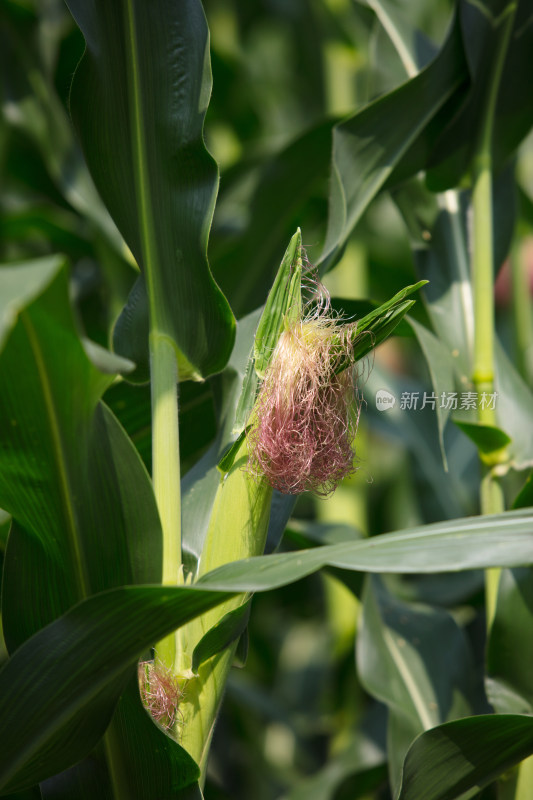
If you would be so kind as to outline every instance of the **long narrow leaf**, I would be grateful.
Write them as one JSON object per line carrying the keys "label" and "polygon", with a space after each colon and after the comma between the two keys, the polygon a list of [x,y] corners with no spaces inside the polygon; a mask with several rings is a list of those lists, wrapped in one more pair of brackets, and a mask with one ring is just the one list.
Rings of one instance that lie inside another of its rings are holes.
{"label": "long narrow leaf", "polygon": [[150,306],[151,325],[174,340],[179,356],[181,377],[200,377],[221,370],[229,357],[234,340],[234,320],[230,308],[211,275],[207,260],[207,239],[217,191],[218,168],[203,143],[203,124],[211,90],[208,30],[200,0],[156,0],[147,4],[144,0],[98,0],[88,3],[83,0],[69,0],[68,5],[85,37],[87,49],[77,69],[71,90],[71,111],[94,182],[144,274]]}
{"label": "long narrow leaf", "polygon": [[398,573],[434,573],[501,566],[516,566],[533,561],[533,510],[451,520],[360,540],[297,552],[252,558],[221,567],[204,576],[197,585],[212,589],[227,589],[230,584],[240,591],[260,591],[275,588],[301,578],[326,565],[358,571]]}
{"label": "long narrow leaf", "polygon": [[[70,723],[82,709],[99,699],[102,714],[106,706],[111,709],[119,696],[125,671],[148,646],[177,627],[238,592],[270,590],[289,584],[327,565],[362,571],[387,572],[436,572],[497,566],[510,566],[533,561],[533,513],[529,511],[447,522],[366,540],[322,547],[307,551],[254,558],[224,566],[206,576],[192,588],[128,587],[113,590],[91,597],[39,632],[18,649],[0,674],[0,728],[5,734],[6,743],[0,755],[0,785],[13,789],[28,786],[82,758],[96,742],[103,731],[98,727],[74,731]],[[65,728],[70,735],[66,741]]]}
{"label": "long narrow leaf", "polygon": [[486,786],[511,767],[533,753],[533,719],[529,716],[503,715],[482,715],[449,722],[422,734],[413,744],[406,757],[399,800],[455,800],[468,791]]}
{"label": "long narrow leaf", "polygon": [[[227,598],[228,594],[180,589],[128,587],[94,595],[42,630],[19,648],[0,673],[1,695],[0,727],[3,745],[0,755],[0,788],[4,791],[15,791],[32,785],[68,767],[88,754],[102,735],[134,662],[148,646],[181,625]],[[94,724],[81,727],[72,723],[83,708],[97,704],[100,713],[94,716]]]}
{"label": "long narrow leaf", "polygon": [[334,129],[332,175],[329,203],[328,230],[321,262],[329,266],[335,262],[341,249],[364,210],[384,185],[411,146],[424,131],[436,114],[464,81],[467,76],[458,27],[455,23],[439,54],[429,66],[397,89],[378,99],[338,126]]}
{"label": "long narrow leaf", "polygon": [[[66,275],[57,261],[52,281],[49,261],[44,261],[42,294],[33,299],[25,284],[34,273],[23,267],[18,276],[22,299],[18,301],[16,322],[0,355],[0,377],[3,389],[0,395],[0,506],[13,515],[13,525],[6,549],[2,591],[3,630],[9,650],[13,650],[29,636],[89,594],[126,583],[158,581],[160,574],[161,546],[159,521],[150,481],[136,451],[112,414],[98,399],[115,378],[109,370],[120,365],[118,357],[98,351],[96,356],[107,372],[100,371],[88,357],[76,331],[70,307]],[[14,278],[10,270],[0,272],[0,289]],[[23,608],[20,603],[21,586],[30,587]]]}

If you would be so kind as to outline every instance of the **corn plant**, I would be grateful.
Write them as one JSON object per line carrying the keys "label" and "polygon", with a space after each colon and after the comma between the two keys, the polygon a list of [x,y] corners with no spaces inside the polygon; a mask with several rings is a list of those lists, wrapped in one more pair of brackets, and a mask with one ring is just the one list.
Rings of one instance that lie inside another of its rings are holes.
{"label": "corn plant", "polygon": [[[346,4],[327,1],[277,10],[200,0],[1,1],[3,234],[0,288],[0,526],[2,550],[2,666],[0,672],[0,796],[29,799],[191,800],[229,798],[451,800],[460,796],[526,800],[533,794],[533,616],[532,415],[532,327],[527,236],[533,223],[530,165],[532,10],[527,0],[469,0],[400,6],[390,0]],[[298,613],[308,604],[327,621],[302,640]],[[279,45],[276,92],[259,72]],[[335,101],[335,80],[367,94]],[[293,684],[282,656],[292,652]]]}

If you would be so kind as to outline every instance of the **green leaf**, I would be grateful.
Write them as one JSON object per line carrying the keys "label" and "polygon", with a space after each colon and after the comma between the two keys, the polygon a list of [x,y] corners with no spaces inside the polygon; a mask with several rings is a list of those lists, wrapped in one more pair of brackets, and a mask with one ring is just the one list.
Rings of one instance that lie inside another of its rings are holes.
{"label": "green leaf", "polygon": [[8,536],[11,524],[11,516],[1,509],[0,510],[0,554],[4,552]]}
{"label": "green leaf", "polygon": [[[468,246],[467,215],[469,197],[466,192],[449,191],[439,197],[425,189],[420,180],[412,180],[392,193],[409,230],[417,274],[429,281],[423,293],[434,332],[447,350],[459,384],[464,390],[471,387],[473,348],[473,300],[470,270],[470,255]],[[495,178],[493,189],[494,203],[493,216],[495,264],[506,258],[514,222],[512,195],[513,187],[509,170]]]}
{"label": "green leaf", "polygon": [[473,682],[473,664],[464,634],[447,611],[420,605],[409,605],[400,601],[388,592],[379,578],[374,576],[367,581],[363,597],[362,626],[357,639],[357,655],[358,673],[366,690],[389,707],[391,714],[389,726],[389,757],[391,772],[391,785],[395,785],[408,745],[418,734],[442,722],[472,713],[468,691]]}
{"label": "green leaf", "polygon": [[516,13],[501,77],[501,87],[505,89],[499,92],[494,117],[493,154],[495,170],[500,169],[530,130],[533,120],[533,107],[526,77],[533,38],[530,22],[530,8],[527,2],[514,3],[506,0],[471,2],[464,0],[459,4],[461,31],[472,84],[461,106],[454,115],[450,115],[440,132],[440,141],[436,141],[432,159],[435,167],[428,171],[428,185],[436,192],[459,185],[470,169],[484,116],[484,111],[487,95],[491,92],[495,54],[498,50],[500,37],[504,36],[509,14]]}
{"label": "green leaf", "polygon": [[500,342],[496,340],[495,347],[495,387],[497,391],[496,408],[498,425],[512,440],[508,446],[509,461],[516,470],[521,470],[533,466],[533,419],[531,413],[531,409],[533,405],[533,394],[507,355]]}
{"label": "green leaf", "polygon": [[440,722],[463,715],[470,710],[467,698],[472,666],[466,640],[461,630],[448,612],[428,606],[405,604],[393,596],[376,576],[366,582],[363,603],[363,620],[357,647],[359,673],[367,691],[407,718],[420,731],[433,727]]}
{"label": "green leaf", "polygon": [[370,312],[357,322],[357,326],[354,345],[354,356],[356,360],[362,359],[389,336],[414,304],[415,301],[405,299],[424,285],[426,281],[422,281],[414,285],[406,287],[385,303]]}
{"label": "green leaf", "polygon": [[[115,800],[119,792],[129,798],[143,800],[160,800],[163,796],[177,800],[203,800],[197,781],[199,770],[197,765],[182,747],[155,725],[140,701],[137,678],[134,674],[120,700],[106,738],[112,742],[108,751],[116,759],[113,785],[110,776],[104,765],[105,751],[101,743],[84,761],[40,783],[42,800],[57,800],[67,798],[78,800]],[[117,737],[120,742],[121,754],[113,748]],[[116,765],[120,763],[127,765],[119,774]],[[18,794],[7,796],[15,800],[25,800]]]}
{"label": "green leaf", "polygon": [[[199,454],[204,452],[206,447],[216,438],[217,430],[212,393],[209,383],[185,382],[180,386],[179,399],[179,426],[180,454],[185,470],[187,464],[198,459]],[[149,473],[151,473],[152,450],[151,433],[151,393],[149,385],[138,386],[118,380],[105,393],[104,400],[124,428],[136,447]]]}
{"label": "green leaf", "polygon": [[[437,514],[443,520],[477,513],[477,506],[473,494],[476,490],[475,476],[472,472],[472,460],[476,457],[475,448],[465,438],[463,446],[465,450],[464,460],[455,465],[454,469],[445,474],[442,467],[442,454],[439,447],[436,417],[431,405],[427,404],[422,408],[427,385],[413,379],[406,384],[405,376],[396,376],[392,368],[386,368],[377,361],[365,385],[365,396],[376,399],[376,403],[369,403],[367,412],[371,417],[373,426],[384,435],[402,443],[411,453],[417,483],[421,488],[418,499],[425,514],[431,519]],[[384,388],[396,401],[395,407],[384,413],[377,408],[378,395]],[[461,438],[462,434],[454,428],[449,431],[450,437]],[[409,407],[411,399],[417,403],[417,411]],[[408,475],[400,483],[408,486]]]}
{"label": "green leaf", "polygon": [[[133,670],[133,664],[149,646],[189,620],[228,598],[228,593],[202,592],[191,589],[169,589],[162,587],[124,587],[92,596],[76,606],[22,644],[0,672],[0,727],[5,744],[0,755],[0,788],[11,792],[28,787],[68,767],[88,754],[104,732],[127,677]],[[80,715],[87,707],[95,710],[82,727],[79,723]]]}
{"label": "green leaf", "polygon": [[134,368],[134,364],[130,361],[104,348],[98,344],[85,337],[81,337],[81,343],[86,355],[92,364],[102,373],[112,375],[114,379],[117,372],[126,372],[130,371]]}
{"label": "green leaf", "polygon": [[434,573],[501,566],[518,566],[533,561],[533,510],[508,512],[504,514],[458,519],[407,529],[397,533],[388,533],[365,540],[326,546],[297,552],[255,557],[221,567],[202,577],[197,585],[212,589],[227,588],[229,580],[240,591],[259,591],[273,589],[304,577],[325,566],[371,572],[410,573]]}
{"label": "green leaf", "polygon": [[[125,583],[159,581],[161,556],[160,525],[150,480],[132,444],[100,398],[115,376],[99,371],[90,360],[76,332],[69,301],[65,271],[56,272],[55,279],[44,286],[40,296],[19,309],[17,320],[0,355],[0,378],[4,389],[0,394],[0,506],[14,516],[5,556],[2,603],[4,633],[10,651],[87,594]],[[20,586],[33,587],[22,608],[20,604]],[[109,354],[105,357],[105,368],[114,366],[118,358]],[[50,277],[50,265],[46,261],[44,274]],[[9,285],[12,275],[8,270],[5,275]],[[24,282],[25,268],[21,269],[20,280]],[[0,269],[0,287],[5,272]],[[102,364],[102,352],[99,348],[98,358]]]}
{"label": "green leaf", "polygon": [[288,246],[268,297],[256,331],[254,349],[255,369],[259,377],[263,378],[279,338],[285,327],[302,318],[302,302],[301,281],[302,277],[301,234],[299,229],[291,239]]}
{"label": "green leaf", "polygon": [[199,667],[202,663],[223,650],[243,634],[246,629],[248,623],[250,612],[250,602],[246,602],[235,609],[229,612],[214,626],[207,632],[196,646],[193,653],[192,662],[192,668],[193,672],[197,672]]}
{"label": "green leaf", "polygon": [[366,4],[373,10],[388,36],[398,54],[406,76],[414,76],[423,65],[435,55],[435,48],[431,41],[419,30],[413,27],[408,20],[401,13],[395,3],[388,0],[366,0]]}
{"label": "green leaf", "polygon": [[144,273],[149,301],[151,327],[175,341],[181,377],[200,378],[224,368],[234,341],[234,320],[230,308],[211,275],[207,260],[207,242],[217,190],[218,168],[203,143],[203,124],[211,90],[208,31],[200,0],[185,0],[178,4],[165,0],[145,4],[142,0],[120,0],[110,3],[100,0],[89,5],[81,0],[69,0],[68,5],[86,40],[87,49],[75,73],[70,99],[72,115],[92,176],[112,216]]}
{"label": "green leaf", "polygon": [[[63,797],[74,797],[78,800],[91,800],[91,798],[97,797],[102,800],[114,800],[110,779],[104,763],[105,758],[100,747],[93,754],[82,762],[42,782],[39,786],[40,791],[39,800],[56,800]],[[8,799],[19,800],[21,794],[17,793],[13,795],[7,795]]]}
{"label": "green leaf", "polygon": [[[291,519],[284,535],[286,541],[292,543],[302,550],[315,547],[346,542],[346,543],[364,539],[363,534],[348,524],[303,522],[299,520]],[[335,577],[354,593],[357,597],[361,596],[364,579],[363,574],[332,567],[325,567],[327,573]]]}
{"label": "green leaf", "polygon": [[489,784],[505,771],[533,753],[533,719],[527,716],[513,715],[480,715],[443,724],[422,734],[412,745],[405,759],[401,789],[397,800],[455,800],[469,790],[477,790]]}
{"label": "green leaf", "polygon": [[341,249],[364,210],[383,186],[410,147],[467,76],[457,26],[454,25],[441,51],[430,65],[397,89],[378,99],[335,128],[333,140],[333,159],[327,235],[321,262],[334,263]]}
{"label": "green leaf", "polygon": [[[431,322],[442,346],[428,348],[429,339],[424,349],[432,377],[435,393],[440,392],[444,373],[454,372],[456,385],[464,391],[474,391],[471,381],[473,346],[473,302],[467,241],[466,198],[457,192],[445,192],[440,201],[440,207],[432,227],[428,230],[420,216],[432,201],[430,193],[412,184],[395,197],[414,236],[413,250],[418,274],[427,277],[429,281],[424,293]],[[499,429],[512,440],[508,445],[508,461],[517,469],[523,469],[533,463],[533,425],[529,410],[533,402],[533,395],[511,362],[500,344],[495,342],[495,389],[497,393],[495,405]],[[494,209],[496,246],[503,258],[507,240],[507,221],[503,227],[499,224],[503,213]],[[500,201],[504,210],[508,176],[503,176],[495,184],[496,197],[503,194]],[[431,361],[438,356],[439,371],[434,370]],[[451,385],[445,389],[450,392],[455,387]]]}
{"label": "green leaf", "polygon": [[301,548],[307,548],[348,542],[359,541],[365,538],[362,533],[349,524],[341,523],[316,523],[292,519],[286,535]]}
{"label": "green leaf", "polygon": [[[417,275],[426,277],[429,282],[424,291],[424,297],[435,334],[446,350],[449,358],[448,370],[452,365],[460,387],[470,388],[473,351],[473,304],[466,225],[466,198],[458,192],[448,192],[436,201],[434,196],[415,180],[393,195],[410,231]],[[441,348],[439,363],[444,361],[446,354]],[[454,386],[448,386],[448,391],[453,390]]]}
{"label": "green leaf", "polygon": [[513,508],[518,509],[533,506],[533,472],[531,472],[528,477],[524,485],[516,497],[513,503]]}
{"label": "green leaf", "polygon": [[[498,44],[498,39],[515,4],[504,1],[500,3],[473,3],[466,0],[458,4],[458,15],[464,52],[461,57],[470,74],[470,80],[458,89],[412,145],[394,170],[386,185],[393,185],[425,169],[429,186],[436,192],[454,188],[468,180],[471,162],[478,139],[486,94],[491,91],[492,81],[491,69]],[[505,90],[499,93],[494,123],[493,150],[497,172],[507,162],[521,140],[529,132],[533,119],[533,107],[529,97],[527,81],[516,78],[526,74],[532,38],[529,22],[528,3],[518,3],[510,47],[507,53],[502,80]],[[402,19],[394,5],[382,0],[368,3],[374,8],[397,51],[406,74],[412,75],[421,62],[420,55],[426,43],[420,33]]]}
{"label": "green leaf", "polygon": [[[331,298],[331,306],[334,312],[344,319],[362,319],[373,311],[378,308],[380,304],[366,299],[355,299],[335,296]],[[413,337],[413,333],[407,321],[402,320],[395,329],[395,336]]]}
{"label": "green leaf", "polygon": [[[106,733],[106,746],[101,742],[84,760],[40,783],[43,800],[58,800],[62,798],[74,798],[78,800],[115,800],[119,795],[146,800],[160,800],[163,796],[176,800],[201,800],[201,793],[197,785],[199,768],[189,754],[157,725],[143,706],[140,698],[138,677],[134,672],[120,699],[111,723]],[[110,773],[105,764],[106,756],[111,759],[113,767]],[[117,771],[118,764],[124,764],[127,768]]]}
{"label": "green leaf", "polygon": [[[425,284],[424,280],[414,285],[406,287],[395,295],[387,302],[374,309],[358,320],[353,339],[354,348],[353,354],[356,361],[360,360],[391,335],[413,305],[415,301],[406,299]],[[341,362],[337,370],[341,371],[348,366],[348,362]]]}
{"label": "green leaf", "polygon": [[390,315],[397,311],[399,308],[403,308],[404,301],[428,282],[423,280],[415,284],[406,287],[393,296],[390,300],[374,309],[364,316],[358,322],[358,327],[364,331],[369,330],[374,333],[379,331],[379,326],[388,319]]}
{"label": "green leaf", "polygon": [[439,442],[445,470],[447,471],[447,460],[444,445],[444,429],[451,409],[440,401],[454,386],[454,377],[453,360],[444,344],[422,325],[418,323],[413,319],[409,321],[418,340],[427,362],[431,377],[434,391],[437,397],[435,405],[439,436]]}
{"label": "green leaf", "polygon": [[[99,397],[115,377],[110,371],[125,362],[90,342],[80,343],[71,314],[65,271],[56,269],[51,281],[48,260],[43,262],[41,294],[33,299],[34,268],[19,266],[18,280],[28,296],[11,305],[15,322],[0,356],[0,372],[5,388],[1,398],[0,497],[14,517],[6,551],[2,591],[2,617],[7,644],[12,651],[46,623],[56,618],[87,593],[129,582],[159,580],[161,555],[160,526],[150,481],[130,441]],[[104,733],[125,677],[118,675],[111,682],[111,700],[98,695],[78,713],[74,713],[56,739],[56,747],[68,753],[74,729],[84,733],[90,746]],[[21,586],[32,586],[23,606],[19,603]],[[0,285],[5,277],[7,289],[14,274],[1,270]],[[63,780],[76,780],[72,774]]]}
{"label": "green leaf", "polygon": [[218,470],[224,475],[230,470],[234,463],[237,454],[247,434],[247,428],[240,433],[238,437],[225,452],[217,465]]}
{"label": "green leaf", "polygon": [[[121,757],[127,765],[127,769],[122,777],[122,790],[127,797],[149,800],[160,800],[165,797],[182,800],[189,796],[184,790],[191,792],[191,800],[202,797],[197,786],[199,776],[199,768],[191,757],[176,741],[161,730],[154,722],[143,706],[140,698],[137,675],[135,673],[120,699],[110,729],[112,742],[115,738],[120,744]],[[194,795],[195,786],[199,795]]]}
{"label": "green leaf", "polygon": [[65,259],[61,256],[53,255],[30,261],[14,263],[0,267],[0,285],[2,289],[0,296],[0,350],[3,345],[8,334],[16,323],[20,311],[29,303],[37,297],[56,276],[60,268],[65,267]]}
{"label": "green leaf", "polygon": [[[289,584],[326,565],[337,566],[346,569],[399,572],[428,572],[519,564],[533,560],[533,515],[521,512],[510,512],[500,515],[441,523],[401,533],[374,537],[370,540],[338,544],[301,552],[259,557],[229,564],[205,576],[192,587],[123,587],[92,596],[37,633],[18,648],[0,674],[0,730],[8,732],[0,757],[0,777],[6,789],[24,788],[66,767],[89,752],[103,732],[102,728],[123,687],[125,671],[147,647],[189,620],[238,593],[269,590]],[[98,713],[89,717],[91,724],[79,727],[79,714],[96,706]]]}
{"label": "green leaf", "polygon": [[252,346],[250,352],[243,381],[242,386],[235,413],[235,421],[232,430],[232,434],[241,434],[246,426],[255,402],[256,397],[259,384],[259,379],[255,369],[254,358],[254,346]]}
{"label": "green leaf", "polygon": [[140,275],[136,280],[130,292],[125,306],[115,323],[113,330],[113,350],[132,361],[136,366],[135,370],[124,376],[127,381],[137,384],[149,383],[150,377],[150,362],[148,338],[149,334],[149,304],[144,277]]}
{"label": "green leaf", "polygon": [[[374,11],[388,39],[396,52],[397,60],[386,66],[392,74],[393,86],[397,86],[402,77],[412,78],[423,68],[433,61],[437,54],[437,49],[432,41],[414,24],[417,14],[411,4],[408,15],[404,15],[394,2],[387,0],[368,0],[368,4]],[[426,168],[428,163],[432,163],[433,151],[443,128],[461,107],[467,89],[466,80],[458,85],[449,98],[419,134],[395,167],[385,184],[385,188],[394,187]],[[457,66],[462,66],[466,79],[467,73],[465,58],[462,49],[456,52]],[[451,24],[453,36],[454,26],[457,36],[459,29],[456,17]],[[384,58],[378,50],[375,57],[379,64]]]}
{"label": "green leaf", "polygon": [[302,292],[301,288],[302,270],[302,252],[301,233],[299,228],[291,239],[281,263],[261,314],[244,376],[241,393],[237,404],[233,433],[242,434],[243,428],[247,423],[254,404],[258,385],[258,378],[263,378],[280,336],[286,326],[302,318]]}
{"label": "green leaf", "polygon": [[455,418],[454,422],[474,443],[482,454],[489,455],[506,447],[511,441],[510,437],[502,430],[493,426],[484,425],[473,423],[465,422]]}
{"label": "green leaf", "polygon": [[511,570],[504,570],[500,576],[495,617],[491,626],[487,652],[487,693],[490,701],[498,713],[533,713],[533,681],[530,667],[533,657],[533,574],[532,568],[524,567]]}

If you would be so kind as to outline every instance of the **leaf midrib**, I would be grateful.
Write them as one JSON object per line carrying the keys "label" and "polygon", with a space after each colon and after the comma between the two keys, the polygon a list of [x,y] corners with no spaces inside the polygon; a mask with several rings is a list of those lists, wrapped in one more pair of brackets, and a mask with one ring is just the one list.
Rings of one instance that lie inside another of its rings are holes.
{"label": "leaf midrib", "polygon": [[143,123],[143,109],[135,17],[131,0],[126,0],[125,40],[127,53],[126,64],[126,73],[129,86],[129,111],[131,119],[132,155],[135,183],[137,191],[137,206],[141,236],[141,247],[150,313],[151,329],[156,328],[157,306],[155,299],[155,266],[157,262],[157,249],[154,235],[153,220],[153,213],[149,188],[149,174],[146,153],[146,141]]}
{"label": "leaf midrib", "polygon": [[415,712],[424,731],[433,727],[437,723],[432,718],[424,698],[423,693],[419,689],[406,661],[401,653],[400,649],[390,630],[384,627],[383,634],[383,640],[398,674],[400,677],[411,700]]}
{"label": "leaf midrib", "polygon": [[414,78],[419,71],[417,65],[409,49],[408,45],[403,39],[400,32],[396,27],[392,19],[383,5],[379,0],[372,0],[369,4],[374,11],[382,26],[388,35],[391,42],[395,48],[404,68],[408,78]]}
{"label": "leaf midrib", "polygon": [[59,418],[40,342],[28,312],[21,312],[20,318],[26,332],[31,350],[33,354],[44,401],[49,427],[50,441],[57,474],[59,491],[70,549],[80,599],[86,598],[89,594],[89,586],[84,562],[83,551],[76,522],[76,517],[72,501],[73,493],[69,478],[65,448],[60,429]]}

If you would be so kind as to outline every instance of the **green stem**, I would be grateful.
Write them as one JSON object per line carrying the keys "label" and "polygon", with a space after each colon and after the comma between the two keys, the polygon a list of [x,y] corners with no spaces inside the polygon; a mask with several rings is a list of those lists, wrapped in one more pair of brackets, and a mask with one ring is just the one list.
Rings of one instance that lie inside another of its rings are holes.
{"label": "green stem", "polygon": [[[483,464],[482,467],[482,475],[480,495],[481,503],[481,510],[482,514],[494,514],[503,512],[505,508],[504,496],[500,480],[495,472],[497,467],[489,467]],[[492,568],[485,571],[486,615],[487,630],[490,630],[493,622],[496,610],[498,588],[501,570],[498,568]]]}
{"label": "green stem", "polygon": [[[476,174],[472,196],[473,218],[473,276],[474,298],[474,351],[473,382],[480,398],[483,393],[490,394],[494,391],[494,330],[492,218],[491,162],[489,153],[480,153],[476,161]],[[484,404],[478,403],[478,419],[481,424],[495,425],[495,412],[490,403]]]}
{"label": "green stem", "polygon": [[[178,377],[176,352],[172,341],[166,336],[152,330],[150,337],[150,353],[152,408],[152,474],[154,491],[161,521],[163,536],[163,568],[162,581],[164,585],[175,585],[182,582],[180,470],[177,383]],[[181,668],[176,657],[176,637],[173,633],[157,645],[157,657],[167,668],[172,670]]]}
{"label": "green stem", "polygon": [[[484,110],[483,119],[474,165],[472,201],[473,223],[472,228],[473,240],[474,341],[473,382],[478,394],[478,420],[480,424],[492,426],[496,425],[496,412],[492,404],[479,402],[483,393],[489,395],[494,392],[494,273],[492,183],[492,144],[495,109],[506,55],[516,11],[516,3],[511,3],[500,18],[493,23],[501,28],[491,63],[491,74],[487,76],[488,91]],[[504,509],[503,495],[495,467],[482,462],[481,503],[481,514],[495,513]],[[495,611],[499,576],[499,570],[488,570],[486,574],[487,622],[489,631]]]}
{"label": "green stem", "polygon": [[[494,321],[493,280],[494,270],[492,196],[492,141],[495,109],[506,55],[516,11],[516,3],[511,3],[496,24],[501,25],[501,32],[497,40],[497,47],[491,63],[492,68],[487,80],[488,89],[482,126],[474,164],[474,174],[472,198],[473,220],[473,274],[474,296],[474,352],[473,381],[478,393],[492,393],[494,389]],[[479,407],[478,419],[481,424],[495,425],[495,410],[487,403],[484,408]]]}
{"label": "green stem", "polygon": [[[473,211],[473,275],[474,297],[474,356],[473,381],[479,397],[483,392],[490,394],[494,391],[494,304],[493,283],[494,265],[492,215],[492,140],[494,115],[503,67],[516,11],[516,4],[510,4],[499,21],[502,26],[497,48],[492,61],[492,73],[489,77],[489,90],[485,110],[484,121],[477,154],[474,164],[474,180],[472,201]],[[480,501],[482,514],[497,513],[504,510],[504,496],[497,472],[497,464],[487,464],[482,461],[482,475]],[[488,569],[485,574],[487,631],[491,629],[496,611],[500,569]],[[488,404],[484,407],[478,402],[478,419],[480,424],[495,425],[496,419],[495,409]],[[519,780],[530,789],[531,762],[526,760],[519,768]],[[514,796],[517,800],[521,791],[517,788]]]}

